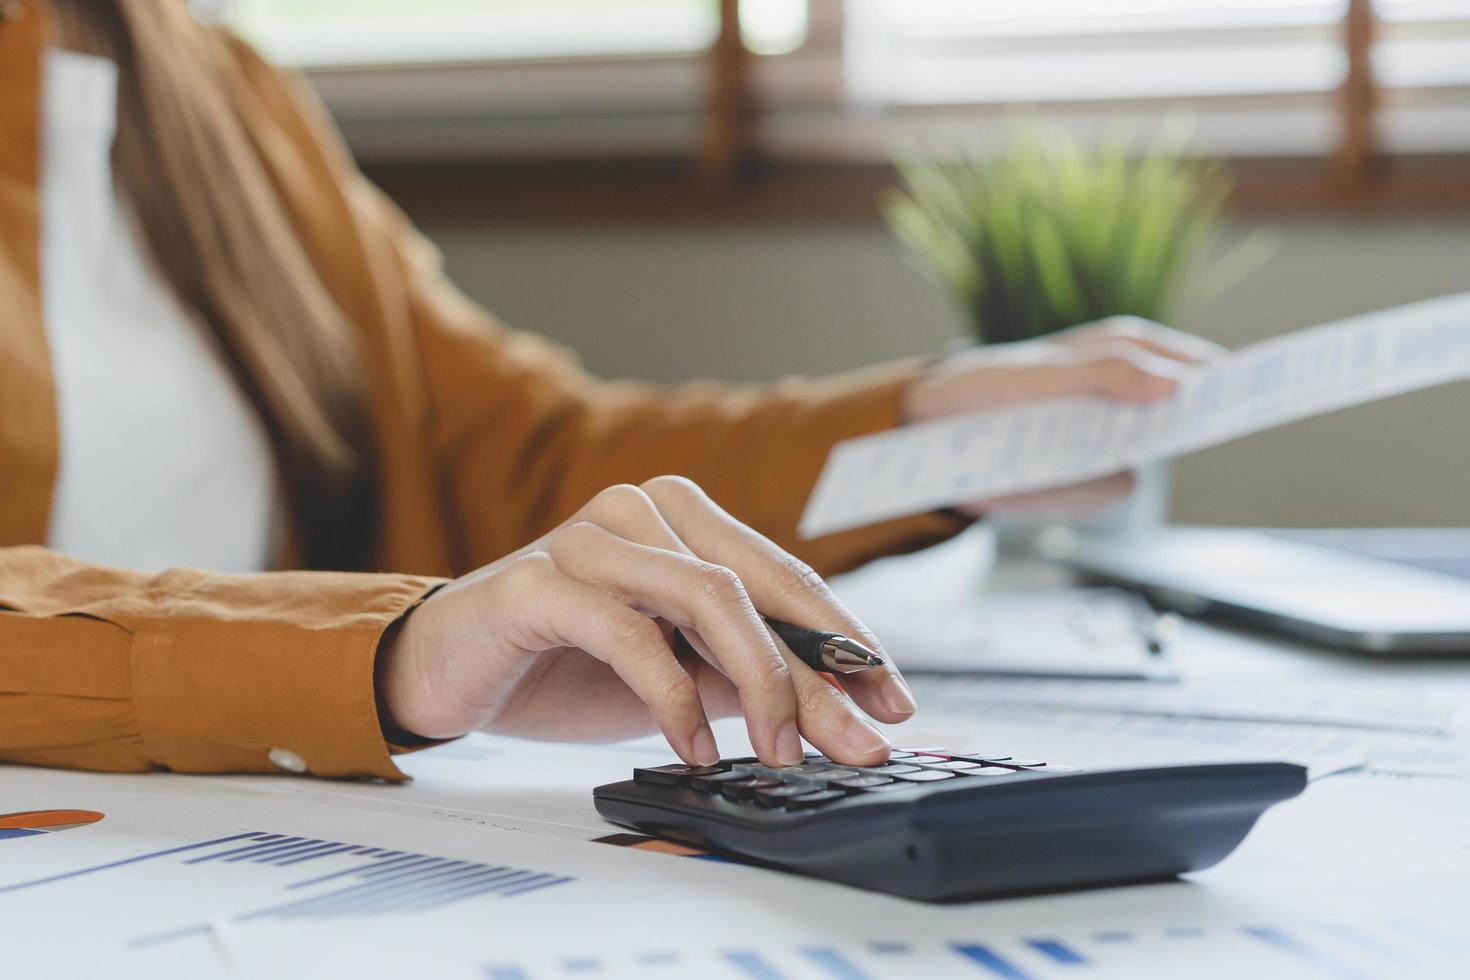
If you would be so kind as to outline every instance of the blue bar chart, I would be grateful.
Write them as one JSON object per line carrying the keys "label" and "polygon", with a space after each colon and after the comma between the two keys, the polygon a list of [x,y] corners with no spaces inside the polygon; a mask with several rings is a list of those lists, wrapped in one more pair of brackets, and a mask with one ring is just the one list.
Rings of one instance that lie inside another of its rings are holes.
{"label": "blue bar chart", "polygon": [[[281,869],[280,901],[232,915],[235,924],[261,920],[322,919],[424,911],[483,897],[512,898],[574,881],[572,877],[507,866],[496,865],[322,839],[251,831],[147,853],[0,887],[0,895],[45,889],[63,882],[109,874],[132,865],[167,861],[194,875],[204,872],[228,875],[245,868]],[[210,926],[200,923],[134,938],[132,946],[149,946],[207,933]]]}
{"label": "blue bar chart", "polygon": [[1154,926],[1147,929],[1102,929],[1063,935],[1041,934],[999,935],[924,942],[878,940],[857,944],[752,945],[745,947],[648,950],[611,956],[569,956],[552,965],[505,962],[485,963],[481,974],[484,980],[546,980],[564,977],[615,976],[682,977],[692,975],[729,977],[733,980],[883,980],[919,976],[973,977],[977,980],[1051,980],[1062,977],[1129,976],[1140,962],[1191,961],[1248,965],[1274,978],[1308,977],[1350,980],[1385,975],[1413,975],[1419,954],[1457,948],[1470,958],[1470,940],[1437,933],[1416,923],[1385,921],[1368,925],[1327,922],[1280,924],[1256,923]]}

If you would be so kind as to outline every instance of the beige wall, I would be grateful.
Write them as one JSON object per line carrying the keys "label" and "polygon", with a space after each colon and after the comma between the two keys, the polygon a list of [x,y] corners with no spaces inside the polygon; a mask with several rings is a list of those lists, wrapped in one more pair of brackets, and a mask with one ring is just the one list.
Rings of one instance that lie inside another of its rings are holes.
{"label": "beige wall", "polygon": [[[963,326],[944,296],[908,266],[903,254],[880,228],[867,226],[722,229],[492,228],[428,227],[446,251],[451,272],[467,290],[513,324],[545,333],[578,349],[589,366],[601,374],[669,381],[694,376],[758,380],[789,372],[820,373],[898,356],[939,351]],[[1296,424],[1185,458],[1177,466],[1172,516],[1181,521],[1289,525],[1470,525],[1470,384],[1459,384]],[[1183,325],[1232,346],[1337,316],[1470,288],[1470,218],[1442,220],[1329,219],[1277,222],[1272,230],[1278,246],[1272,261],[1221,299],[1185,315]]]}

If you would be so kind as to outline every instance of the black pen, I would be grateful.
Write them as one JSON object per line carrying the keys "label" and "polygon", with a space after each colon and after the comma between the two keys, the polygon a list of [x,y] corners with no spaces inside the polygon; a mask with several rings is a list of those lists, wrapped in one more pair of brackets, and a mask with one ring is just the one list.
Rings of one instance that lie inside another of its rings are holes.
{"label": "black pen", "polygon": [[816,671],[827,673],[843,674],[863,671],[886,665],[883,658],[863,644],[841,633],[804,628],[766,617],[766,622],[799,659]]}

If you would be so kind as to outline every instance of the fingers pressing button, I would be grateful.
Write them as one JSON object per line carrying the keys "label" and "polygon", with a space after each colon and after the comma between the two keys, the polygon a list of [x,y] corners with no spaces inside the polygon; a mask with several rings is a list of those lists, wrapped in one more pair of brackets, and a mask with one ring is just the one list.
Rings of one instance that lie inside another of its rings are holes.
{"label": "fingers pressing button", "polygon": [[304,773],[307,768],[306,761],[293,751],[282,748],[272,748],[268,754],[268,759],[273,765],[282,770],[293,773]]}

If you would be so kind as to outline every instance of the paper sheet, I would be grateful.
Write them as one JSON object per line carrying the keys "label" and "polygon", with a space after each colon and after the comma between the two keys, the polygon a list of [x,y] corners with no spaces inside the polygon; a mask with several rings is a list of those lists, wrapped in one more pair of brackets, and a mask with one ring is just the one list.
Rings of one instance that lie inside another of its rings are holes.
{"label": "paper sheet", "polygon": [[1044,402],[952,418],[844,441],[833,448],[802,517],[799,532],[809,538],[918,512],[1098,477],[1156,459],[1180,455],[1293,421],[1409,391],[1470,377],[1470,292],[1363,315],[1287,334],[1243,348],[1221,363],[1190,370],[1171,399],[1147,406],[1121,405],[1080,398]]}
{"label": "paper sheet", "polygon": [[[62,802],[106,812],[106,819],[81,830],[0,842],[0,925],[8,971],[28,977],[429,977],[469,980],[541,980],[568,977],[710,977],[740,980],[883,980],[901,977],[1177,977],[1184,968],[1190,977],[1461,976],[1470,941],[1460,911],[1470,899],[1470,851],[1464,849],[1462,784],[1438,784],[1408,807],[1373,805],[1391,786],[1344,782],[1315,805],[1313,793],[1274,812],[1229,862],[1188,882],[992,902],[928,905],[744,866],[376,812],[303,794],[254,792],[247,777],[228,783],[162,776],[125,777],[2,769],[6,805],[35,810]],[[262,833],[304,838],[298,842],[223,838]],[[480,776],[493,781],[498,769],[487,762]]]}
{"label": "paper sheet", "polygon": [[[292,777],[114,776],[0,766],[0,812],[87,809],[103,817],[54,832],[0,840],[0,935],[7,971],[22,977],[363,978],[417,976],[469,980],[563,980],[568,977],[707,977],[737,980],[892,980],[905,977],[1109,978],[1368,977],[1463,978],[1470,941],[1462,910],[1470,905],[1470,782],[1354,774],[1315,780],[1303,797],[1272,810],[1230,860],[1185,882],[1000,901],[931,906],[758,868],[594,842],[615,830],[592,809],[590,787],[673,757],[657,737],[613,745],[557,745],[478,735],[399,759],[415,781],[405,787]],[[1440,699],[1379,691],[1377,680],[1251,694],[1240,684],[1210,682],[1170,688],[1124,682],[915,680],[921,716],[890,731],[895,743],[997,746],[1086,766],[1250,758],[1307,761],[1318,775],[1371,760],[1371,771],[1420,775],[1464,765],[1464,733]],[[714,724],[726,755],[748,753],[739,718]]]}
{"label": "paper sheet", "polygon": [[1165,680],[1178,676],[1173,660],[1152,654],[1140,629],[1153,614],[1113,590],[1082,589],[1040,593],[989,593],[963,605],[941,602],[890,603],[870,606],[849,602],[841,589],[837,592],[877,635],[905,672],[1075,677],[1147,680]]}
{"label": "paper sheet", "polygon": [[996,678],[947,680],[941,684],[918,678],[915,682],[947,703],[963,706],[1005,704],[1046,710],[1181,719],[1317,726],[1435,736],[1451,736],[1459,711],[1455,700],[1429,694],[1387,693],[1362,682],[1265,679],[1254,676],[1220,676],[1171,684],[1151,685],[1104,683],[1064,679]]}
{"label": "paper sheet", "polygon": [[[1365,770],[1421,778],[1463,780],[1470,772],[1470,740],[1460,728],[1437,734],[1376,730],[1310,722],[1214,718],[1142,713],[1122,713],[1048,705],[979,700],[965,695],[963,679],[910,678],[922,710],[901,738],[908,744],[965,745],[976,750],[1000,750],[1087,768],[1260,760],[1279,760],[1304,765],[1313,777],[1346,770]],[[1125,684],[1138,688],[1135,682],[1088,682]]]}

